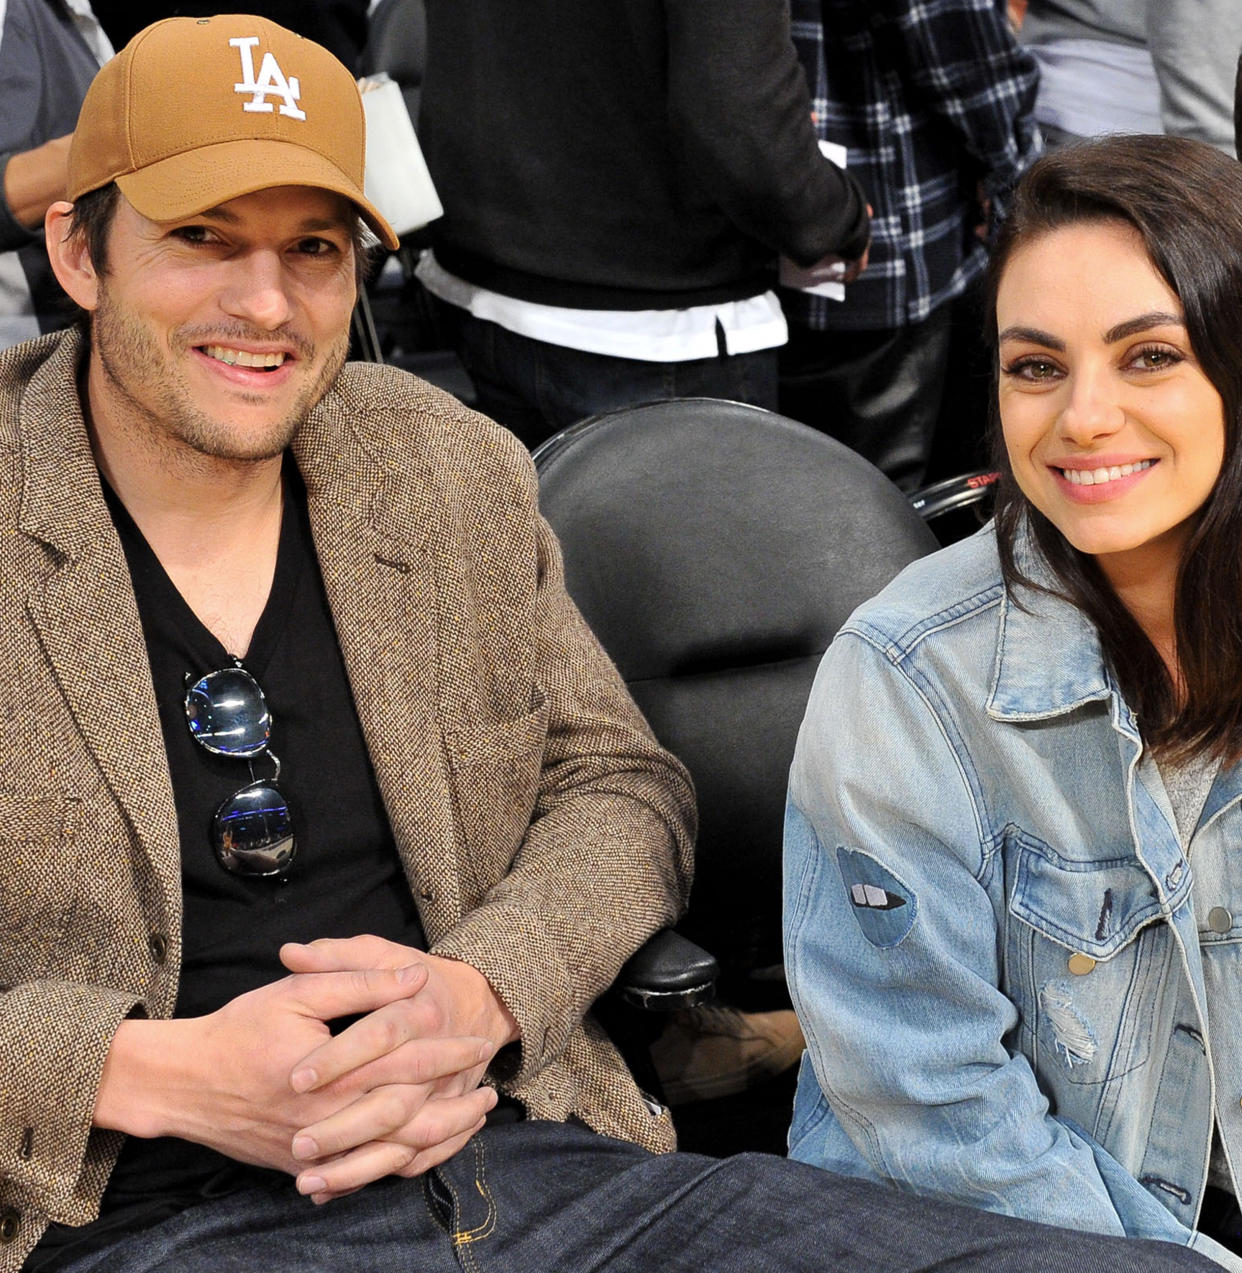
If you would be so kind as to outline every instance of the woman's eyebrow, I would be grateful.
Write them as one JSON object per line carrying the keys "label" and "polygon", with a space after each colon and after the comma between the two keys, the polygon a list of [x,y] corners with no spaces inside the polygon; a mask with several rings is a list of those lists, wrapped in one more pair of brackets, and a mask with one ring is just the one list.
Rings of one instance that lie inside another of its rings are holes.
{"label": "woman's eyebrow", "polygon": [[[1170,325],[1185,327],[1184,319],[1178,314],[1162,311],[1152,311],[1124,321],[1106,331],[1103,338],[1105,343],[1111,344],[1153,328]],[[1002,343],[1007,340],[1019,340],[1042,345],[1055,350],[1064,351],[1065,341],[1039,329],[1016,325],[999,332],[998,341]]]}
{"label": "woman's eyebrow", "polygon": [[1170,325],[1185,327],[1184,319],[1179,315],[1161,311],[1153,311],[1125,321],[1109,329],[1104,335],[1104,343],[1111,344],[1152,328]]}
{"label": "woman's eyebrow", "polygon": [[1065,342],[1050,334],[1037,329],[1021,326],[1011,326],[1000,332],[998,338],[998,342],[1002,343],[1008,340],[1019,340],[1039,344],[1058,351],[1065,351]]}

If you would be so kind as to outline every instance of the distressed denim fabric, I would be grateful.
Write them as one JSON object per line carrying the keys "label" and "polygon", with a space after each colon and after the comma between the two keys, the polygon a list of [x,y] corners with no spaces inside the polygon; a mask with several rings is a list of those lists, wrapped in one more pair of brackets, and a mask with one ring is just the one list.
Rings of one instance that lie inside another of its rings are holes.
{"label": "distressed denim fabric", "polygon": [[789,1160],[754,1153],[721,1160],[686,1154],[655,1155],[627,1142],[606,1139],[576,1125],[528,1122],[487,1129],[449,1163],[419,1180],[388,1179],[318,1209],[289,1188],[248,1192],[199,1206],[70,1266],[68,1273],[407,1273],[866,1273],[1099,1273],[1125,1265],[1128,1273],[1211,1270],[1211,1263],[1166,1243],[1127,1244],[989,1216],[841,1178]]}
{"label": "distressed denim fabric", "polygon": [[[1002,586],[993,533],[989,530],[915,564],[847,621],[818,672],[793,764],[786,827],[786,968],[807,1041],[790,1138],[791,1155],[828,1168],[1008,1214],[1101,1232],[1193,1243],[1236,1271],[1242,1262],[1193,1230],[1203,1194],[1214,1118],[1233,1163],[1242,1151],[1242,1057],[1231,1045],[1242,1025],[1242,872],[1227,869],[1228,848],[1242,840],[1242,773],[1236,765],[1219,773],[1191,841],[1199,897],[1212,896],[1211,920],[1192,905],[1191,872],[1162,783],[1084,616],[1062,599],[1024,588],[1018,601]],[[1051,580],[1022,544],[1020,561],[1032,578]],[[1213,1053],[1209,1024],[1224,1046]]]}

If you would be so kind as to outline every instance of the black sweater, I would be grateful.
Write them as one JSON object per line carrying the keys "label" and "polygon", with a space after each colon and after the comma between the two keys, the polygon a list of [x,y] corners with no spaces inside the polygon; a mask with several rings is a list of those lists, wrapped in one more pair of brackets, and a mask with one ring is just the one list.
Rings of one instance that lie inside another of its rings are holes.
{"label": "black sweater", "polygon": [[867,242],[866,203],[858,184],[819,156],[808,93],[790,38],[787,3],[773,0],[428,0],[428,56],[419,136],[446,215],[431,227],[436,255],[445,268],[478,285],[527,300],[570,307],[612,309],[677,308],[757,295],[771,285],[778,252],[807,265],[832,251],[855,258]]}

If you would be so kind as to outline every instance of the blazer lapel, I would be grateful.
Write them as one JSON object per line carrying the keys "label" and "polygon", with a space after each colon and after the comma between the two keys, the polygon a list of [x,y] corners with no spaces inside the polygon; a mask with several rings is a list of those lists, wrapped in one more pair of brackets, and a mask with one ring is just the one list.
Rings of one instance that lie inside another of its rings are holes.
{"label": "blazer lapel", "polygon": [[27,606],[56,680],[94,758],[154,866],[168,896],[171,914],[180,912],[180,864],[176,816],[144,639],[126,561],[106,506],[82,416],[75,377],[83,342],[71,334],[31,381],[22,403],[23,485],[20,530],[45,544],[48,573],[32,581]]}
{"label": "blazer lapel", "polygon": [[434,941],[462,915],[457,842],[440,719],[436,587],[430,543],[441,511],[431,496],[431,479],[396,482],[354,432],[339,396],[330,393],[299,432],[293,449],[307,488],[311,523],[324,583],[363,731],[398,849],[418,904],[429,943]]}

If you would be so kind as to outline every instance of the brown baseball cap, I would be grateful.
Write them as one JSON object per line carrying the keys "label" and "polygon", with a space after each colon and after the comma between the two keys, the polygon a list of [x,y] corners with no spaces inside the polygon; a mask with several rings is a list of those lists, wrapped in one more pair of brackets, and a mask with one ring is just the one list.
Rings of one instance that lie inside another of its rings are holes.
{"label": "brown baseball cap", "polygon": [[170,221],[192,216],[239,196],[282,185],[308,186],[338,193],[352,201],[362,218],[390,250],[399,246],[396,234],[364,194],[365,120],[359,90],[349,70],[325,48],[259,16],[222,15],[209,18],[175,17],[147,26],[98,72],[84,99],[69,156],[67,198],[72,201],[115,180],[130,204],[152,221]]}

